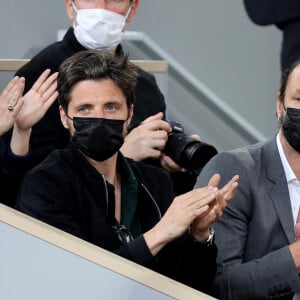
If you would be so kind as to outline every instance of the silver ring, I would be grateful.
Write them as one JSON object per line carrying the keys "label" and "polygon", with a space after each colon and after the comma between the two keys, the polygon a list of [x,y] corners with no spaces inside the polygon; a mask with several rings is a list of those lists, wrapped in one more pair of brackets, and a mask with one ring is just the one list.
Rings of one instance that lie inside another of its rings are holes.
{"label": "silver ring", "polygon": [[13,111],[14,107],[12,104],[8,104],[8,107],[7,107],[9,111]]}

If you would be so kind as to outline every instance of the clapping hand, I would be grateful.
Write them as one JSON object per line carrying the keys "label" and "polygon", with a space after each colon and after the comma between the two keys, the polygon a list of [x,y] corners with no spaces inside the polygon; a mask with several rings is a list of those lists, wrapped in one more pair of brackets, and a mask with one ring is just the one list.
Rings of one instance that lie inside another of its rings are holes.
{"label": "clapping hand", "polygon": [[17,116],[23,104],[23,99],[21,99],[25,84],[25,79],[22,77],[15,76],[4,89],[0,96],[0,116],[1,114],[0,123],[0,136],[6,132],[12,127]]}

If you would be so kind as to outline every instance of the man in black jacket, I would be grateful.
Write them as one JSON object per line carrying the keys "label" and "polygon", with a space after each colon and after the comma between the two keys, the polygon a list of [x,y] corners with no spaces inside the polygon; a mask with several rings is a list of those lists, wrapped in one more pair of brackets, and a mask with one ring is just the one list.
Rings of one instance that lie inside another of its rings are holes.
{"label": "man in black jacket", "polygon": [[[123,31],[128,23],[133,19],[138,6],[139,0],[124,0],[120,1],[104,0],[65,0],[66,7],[69,17],[73,22],[73,27],[69,28],[62,41],[54,43],[47,47],[38,54],[27,64],[18,71],[16,75],[26,77],[25,92],[29,90],[40,74],[46,69],[56,72],[65,59],[80,51],[88,49],[108,49],[116,55],[124,55],[120,44]],[[180,168],[169,156],[161,155],[171,129],[168,123],[163,120],[166,108],[164,98],[157,85],[154,76],[140,69],[135,92],[136,101],[134,115],[130,124],[131,130],[126,137],[121,150],[124,155],[138,161],[147,159],[159,166],[161,160],[162,165],[170,171],[180,173],[187,170]],[[65,147],[69,139],[69,134],[61,124],[59,114],[57,100],[50,108],[46,114],[32,129],[30,142],[31,146],[31,161],[35,165],[42,161],[52,150]],[[0,201],[12,206],[15,200],[19,184],[22,178],[17,178],[8,174],[0,174],[0,180],[3,187],[0,194]],[[186,173],[185,185],[179,175],[178,190],[185,191],[192,188],[196,179],[196,175]],[[0,142],[0,147],[9,148],[10,132]]]}
{"label": "man in black jacket", "polygon": [[172,186],[167,173],[161,169],[127,159],[119,152],[127,127],[131,120],[133,112],[134,88],[137,74],[135,66],[123,56],[113,56],[110,52],[91,50],[80,52],[67,59],[60,68],[58,79],[58,86],[61,122],[71,136],[71,141],[65,149],[53,151],[47,158],[27,175],[23,182],[17,204],[18,209],[32,216],[142,265],[146,266],[200,290],[208,292],[215,274],[216,247],[214,246],[212,224],[218,218],[229,200],[234,196],[237,186],[237,176],[233,177],[220,191],[217,187],[220,178],[215,174],[206,186],[174,198]]}
{"label": "man in black jacket", "polygon": [[292,65],[296,60],[300,58],[300,38],[299,34],[300,30],[300,0],[244,0],[244,5],[249,16],[253,22],[259,25],[276,25],[283,33],[283,37],[281,53],[281,68],[283,72]]}

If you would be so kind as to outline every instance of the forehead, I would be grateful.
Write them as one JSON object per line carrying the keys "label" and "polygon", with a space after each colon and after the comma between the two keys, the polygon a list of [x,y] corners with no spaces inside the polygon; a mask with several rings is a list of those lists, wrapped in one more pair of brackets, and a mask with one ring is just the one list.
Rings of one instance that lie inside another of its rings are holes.
{"label": "forehead", "polygon": [[292,72],[289,77],[288,79],[286,89],[293,88],[293,87],[296,88],[300,89],[300,65],[298,65]]}
{"label": "forehead", "polygon": [[122,91],[119,86],[115,84],[113,80],[109,79],[103,79],[99,80],[84,80],[77,83],[74,86],[71,93],[71,97],[69,105],[73,106],[82,103],[80,102],[88,103],[88,102],[100,104],[102,103],[106,103],[110,101],[115,101],[126,104],[126,99]]}
{"label": "forehead", "polygon": [[127,0],[75,0],[73,1],[83,6],[93,7],[93,8],[105,6],[112,7],[113,9],[114,5],[116,7],[122,7],[127,5],[133,1]]}

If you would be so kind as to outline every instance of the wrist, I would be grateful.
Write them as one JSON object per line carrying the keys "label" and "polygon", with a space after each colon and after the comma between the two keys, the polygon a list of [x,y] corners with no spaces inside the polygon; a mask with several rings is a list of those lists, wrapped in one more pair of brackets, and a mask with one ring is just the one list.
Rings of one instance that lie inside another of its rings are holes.
{"label": "wrist", "polygon": [[204,245],[210,246],[213,244],[214,240],[215,230],[211,227],[204,232],[202,233],[201,231],[201,234],[193,232],[193,231],[190,227],[189,233],[193,241],[197,242]]}
{"label": "wrist", "polygon": [[13,128],[13,131],[10,144],[11,151],[13,154],[21,156],[26,155],[29,151],[29,144],[32,128],[30,127],[27,129],[22,129],[20,128],[15,124]]}

